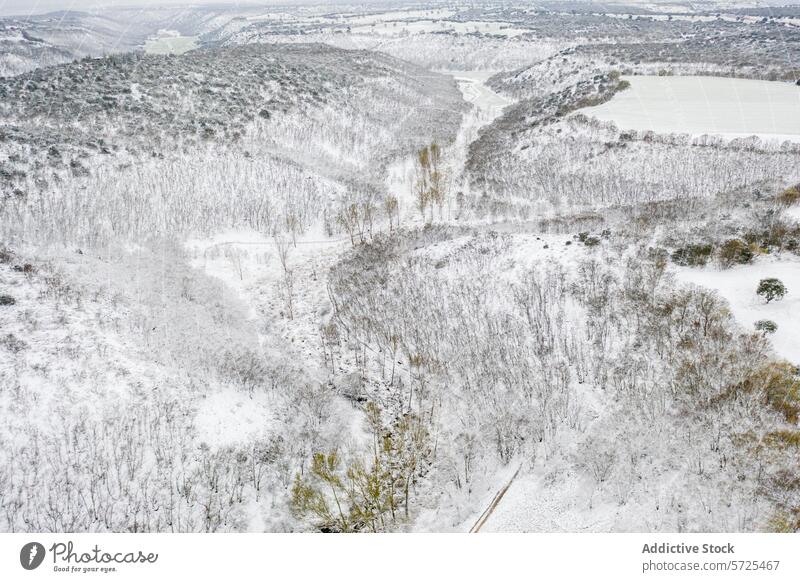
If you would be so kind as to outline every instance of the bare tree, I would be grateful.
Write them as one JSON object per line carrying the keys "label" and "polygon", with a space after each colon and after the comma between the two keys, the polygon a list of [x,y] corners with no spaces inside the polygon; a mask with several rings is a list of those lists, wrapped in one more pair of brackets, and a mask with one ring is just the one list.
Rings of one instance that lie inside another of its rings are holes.
{"label": "bare tree", "polygon": [[294,273],[289,264],[290,242],[283,233],[279,233],[276,229],[273,234],[273,238],[277,252],[283,271],[283,282],[285,294],[287,316],[289,320],[293,319],[293,291]]}

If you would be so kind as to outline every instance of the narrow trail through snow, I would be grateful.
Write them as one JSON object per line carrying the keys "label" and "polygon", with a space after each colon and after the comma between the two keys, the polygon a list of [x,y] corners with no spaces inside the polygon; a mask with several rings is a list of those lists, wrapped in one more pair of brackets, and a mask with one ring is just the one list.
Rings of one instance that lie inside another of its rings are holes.
{"label": "narrow trail through snow", "polygon": [[497,493],[489,505],[472,527],[469,533],[478,533],[483,526],[490,517],[511,486],[518,475],[522,467],[522,464],[520,464],[511,478]]}

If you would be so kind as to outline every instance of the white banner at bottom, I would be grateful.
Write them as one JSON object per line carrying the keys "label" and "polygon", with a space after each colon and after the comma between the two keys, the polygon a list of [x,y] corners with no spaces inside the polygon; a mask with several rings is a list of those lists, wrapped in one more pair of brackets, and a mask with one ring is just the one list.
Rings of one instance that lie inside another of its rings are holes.
{"label": "white banner at bottom", "polygon": [[0,534],[0,581],[80,580],[139,581],[231,580],[306,580],[387,582],[417,580],[475,581],[564,580],[647,580],[768,581],[800,580],[800,536],[791,534],[390,534],[378,535],[274,534]]}

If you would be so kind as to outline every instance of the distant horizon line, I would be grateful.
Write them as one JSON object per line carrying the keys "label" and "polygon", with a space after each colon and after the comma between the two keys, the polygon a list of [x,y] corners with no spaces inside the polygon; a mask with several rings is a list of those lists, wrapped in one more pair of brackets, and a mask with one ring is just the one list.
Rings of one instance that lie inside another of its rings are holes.
{"label": "distant horizon line", "polygon": [[[417,0],[236,0],[229,1],[223,0],[89,0],[84,4],[84,0],[70,0],[70,7],[61,7],[63,0],[34,0],[32,8],[30,0],[0,0],[0,19],[20,19],[58,14],[95,14],[106,12],[142,9],[157,10],[200,8],[233,10],[238,9],[255,9],[263,7],[322,6],[350,6],[367,8],[368,5],[394,5],[408,9],[425,5],[448,4],[460,4],[459,0],[429,0],[425,2]],[[532,7],[555,4],[576,5],[596,4],[609,8],[635,7],[648,9],[652,14],[667,14],[657,11],[657,6],[662,4],[674,7],[677,2],[670,0],[542,0],[530,3]],[[789,0],[744,2],[739,6],[718,6],[714,0],[701,1],[697,3],[686,2],[687,14],[693,6],[696,12],[721,12],[730,13],[743,10],[779,8],[800,6],[800,0]],[[510,4],[514,4],[513,0],[505,0]]]}

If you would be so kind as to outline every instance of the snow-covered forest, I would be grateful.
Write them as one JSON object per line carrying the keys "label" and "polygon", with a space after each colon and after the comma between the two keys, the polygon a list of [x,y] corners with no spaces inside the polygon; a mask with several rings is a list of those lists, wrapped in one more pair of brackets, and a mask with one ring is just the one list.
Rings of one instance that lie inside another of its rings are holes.
{"label": "snow-covered forest", "polygon": [[[547,0],[524,8],[508,3],[419,3],[117,9],[0,18],[0,532],[421,532],[426,531],[797,532],[800,524],[800,130],[780,120],[800,115],[800,8],[753,9],[725,3],[605,5]],[[692,124],[713,101],[751,121],[746,133]],[[624,95],[636,95],[643,115],[624,107]],[[707,93],[689,98],[686,77]],[[670,110],[688,111],[672,126]]]}

